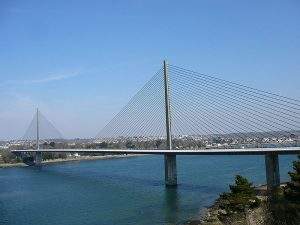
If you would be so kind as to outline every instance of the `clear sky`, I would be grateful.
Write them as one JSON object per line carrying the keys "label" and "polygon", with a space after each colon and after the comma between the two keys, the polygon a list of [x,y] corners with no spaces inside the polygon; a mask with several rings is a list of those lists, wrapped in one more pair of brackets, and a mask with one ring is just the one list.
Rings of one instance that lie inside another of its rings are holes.
{"label": "clear sky", "polygon": [[68,138],[77,137],[94,137],[97,133],[146,81],[160,68],[163,59],[167,59],[170,63],[203,73],[212,74],[218,77],[294,98],[300,99],[300,4],[299,0],[275,1],[238,1],[197,0],[193,1],[130,1],[69,1],[53,0],[45,1],[1,0],[0,6],[0,139],[10,139],[22,136],[32,117],[36,107]]}

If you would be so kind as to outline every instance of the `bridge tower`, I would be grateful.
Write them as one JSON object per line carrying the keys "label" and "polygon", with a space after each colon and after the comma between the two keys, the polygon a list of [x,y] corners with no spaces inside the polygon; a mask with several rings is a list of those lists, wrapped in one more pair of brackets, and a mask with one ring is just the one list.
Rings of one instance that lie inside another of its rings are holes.
{"label": "bridge tower", "polygon": [[40,152],[39,141],[39,111],[37,107],[36,118],[37,122],[36,127],[37,125],[36,129],[37,133],[36,131],[36,147],[35,160],[34,158],[35,164],[36,166],[40,166],[42,161],[42,153]]}
{"label": "bridge tower", "polygon": [[[172,148],[172,143],[171,122],[170,105],[169,84],[167,63],[165,60],[163,63],[164,80],[165,100],[165,107],[166,127],[166,142],[167,150],[171,150]],[[166,186],[176,186],[177,184],[177,179],[176,158],[176,154],[165,154],[164,156],[165,170],[165,182]]]}

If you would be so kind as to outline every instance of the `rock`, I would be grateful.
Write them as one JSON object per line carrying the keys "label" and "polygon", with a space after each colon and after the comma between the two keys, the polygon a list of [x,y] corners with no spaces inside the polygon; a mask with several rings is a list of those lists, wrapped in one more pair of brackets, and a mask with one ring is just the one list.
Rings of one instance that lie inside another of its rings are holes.
{"label": "rock", "polygon": [[228,214],[226,210],[222,209],[221,209],[219,210],[218,211],[218,215],[227,215]]}

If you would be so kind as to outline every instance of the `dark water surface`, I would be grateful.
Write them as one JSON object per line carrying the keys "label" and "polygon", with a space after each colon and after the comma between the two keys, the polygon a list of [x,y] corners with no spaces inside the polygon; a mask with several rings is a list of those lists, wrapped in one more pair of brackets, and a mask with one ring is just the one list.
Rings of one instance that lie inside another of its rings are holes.
{"label": "dark water surface", "polygon": [[[137,157],[92,161],[75,162],[47,165],[41,169],[37,169],[28,167],[0,169],[0,225],[7,225],[122,225],[136,225],[179,224],[196,215],[202,209],[210,205],[220,193],[228,189],[228,184],[233,183],[234,175],[239,174],[247,176],[256,184],[265,184],[264,156],[178,156],[178,177],[179,185],[177,189],[165,189],[164,182],[163,156],[142,156]],[[281,177],[283,181],[288,179],[287,173],[291,168],[291,162],[297,157],[293,156],[280,156],[280,163]]]}

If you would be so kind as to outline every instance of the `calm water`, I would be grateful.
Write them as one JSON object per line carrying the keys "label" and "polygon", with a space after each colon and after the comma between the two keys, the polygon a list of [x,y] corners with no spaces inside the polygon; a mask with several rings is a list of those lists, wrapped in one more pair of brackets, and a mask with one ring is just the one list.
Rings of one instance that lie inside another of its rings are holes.
{"label": "calm water", "polygon": [[[0,169],[0,225],[52,225],[56,224],[63,225],[132,225],[179,224],[196,215],[205,207],[209,206],[220,193],[227,190],[228,184],[232,183],[235,174],[247,175],[255,184],[261,184],[265,182],[264,156],[178,156],[178,173],[179,185],[177,189],[166,189],[163,182],[163,156],[142,156],[130,158],[79,162],[74,162],[45,166],[40,170],[32,168],[18,168]],[[280,165],[282,180],[287,180],[287,172],[291,167],[291,162],[296,156],[281,156]]]}

